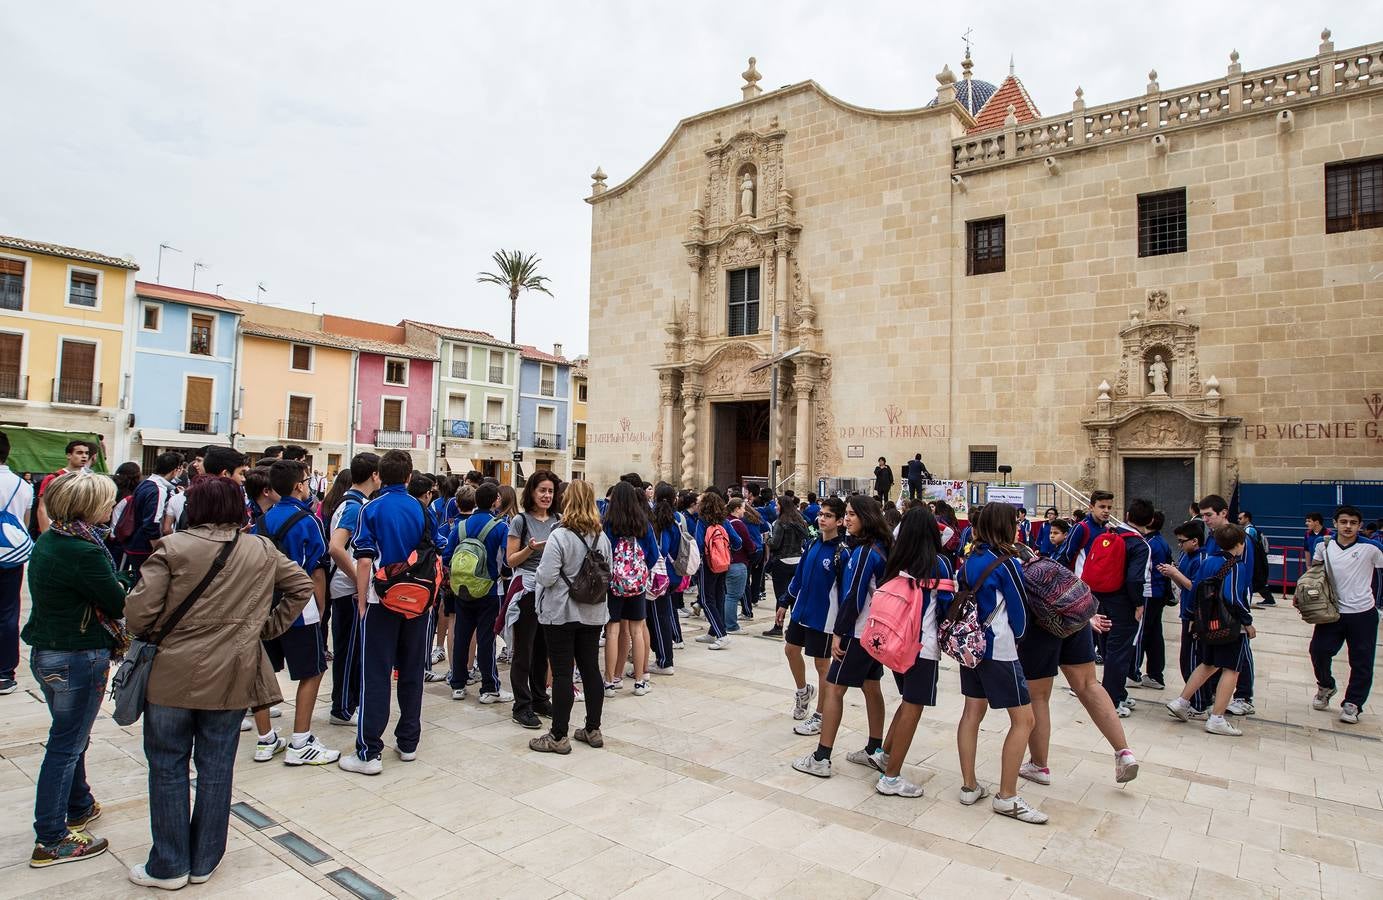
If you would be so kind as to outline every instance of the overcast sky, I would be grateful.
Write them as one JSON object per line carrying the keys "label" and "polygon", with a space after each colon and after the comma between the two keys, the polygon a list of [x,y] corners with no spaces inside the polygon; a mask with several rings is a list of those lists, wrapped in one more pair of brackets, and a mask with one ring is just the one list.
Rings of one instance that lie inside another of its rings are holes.
{"label": "overcast sky", "polygon": [[1235,47],[1246,70],[1314,55],[1325,24],[1341,49],[1383,39],[1380,0],[1306,13],[1310,4],[1163,2],[1126,13],[1123,3],[927,3],[556,2],[199,2],[8,3],[0,28],[0,83],[5,84],[6,136],[0,144],[0,232],[136,258],[143,279],[153,280],[161,241],[183,250],[164,256],[162,282],[190,287],[194,260],[207,263],[195,286],[250,300],[264,281],[267,302],[392,322],[404,316],[508,334],[508,304],[501,289],[474,283],[496,248],[513,247],[540,254],[555,295],[520,298],[519,340],[543,346],[560,340],[569,356],[587,350],[590,174],[601,164],[614,186],[644,164],[683,117],[738,100],[747,56],[756,55],[765,90],[811,78],[847,102],[884,109],[920,107],[935,95],[935,74],[948,62],[959,77],[963,31],[973,28],[975,76],[998,83],[1014,55],[1017,71],[1043,114],[1066,110],[1079,83],[1089,106],[1142,94],[1150,66],[1167,89],[1222,75]]}

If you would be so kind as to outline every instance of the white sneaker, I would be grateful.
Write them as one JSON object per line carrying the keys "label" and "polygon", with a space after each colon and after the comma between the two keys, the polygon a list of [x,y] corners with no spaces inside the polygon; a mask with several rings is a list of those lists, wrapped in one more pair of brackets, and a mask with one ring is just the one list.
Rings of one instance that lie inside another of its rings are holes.
{"label": "white sneaker", "polygon": [[606,637],[602,634],[599,640],[599,647],[602,648],[606,646]]}
{"label": "white sneaker", "polygon": [[1312,708],[1319,711],[1325,710],[1329,708],[1329,701],[1337,692],[1336,688],[1329,688],[1319,687],[1312,701]]}
{"label": "white sneaker", "polygon": [[691,617],[689,612],[686,608],[683,608],[676,610],[677,617],[685,619]]}
{"label": "white sneaker", "polygon": [[349,726],[357,724],[357,715],[353,713],[350,717],[344,719],[333,714],[329,714],[329,722],[331,725],[344,726]]}
{"label": "white sneaker", "polygon": [[1164,704],[1170,715],[1182,721],[1189,721],[1194,710],[1190,702],[1180,697],[1177,697],[1172,700]]}
{"label": "white sneaker", "polygon": [[444,648],[440,646],[435,646],[430,657],[432,666],[445,660],[446,656],[446,652]]}
{"label": "white sneaker", "polygon": [[139,864],[131,868],[128,873],[128,878],[132,883],[142,886],[172,891],[182,889],[189,881],[189,876],[185,874],[176,878],[169,878],[161,879],[148,875],[145,869],[145,864]]}
{"label": "white sneaker", "polygon": [[635,674],[634,666],[632,662],[627,662],[625,668],[624,676],[632,678]]}
{"label": "white sneaker", "polygon": [[822,778],[831,778],[831,763],[830,759],[818,760],[813,753],[793,760],[791,764],[794,769],[800,772]]}
{"label": "white sneaker", "polygon": [[969,787],[962,785],[959,790],[959,799],[962,804],[968,806],[972,806],[980,800],[990,795],[987,787],[982,784],[974,787]]}
{"label": "white sneaker", "polygon": [[467,689],[464,687],[461,688],[453,689],[451,693],[451,699],[457,701],[466,699],[467,695]]}
{"label": "white sneaker", "polygon": [[401,761],[408,762],[415,761],[417,758],[417,751],[403,751],[396,747],[395,750],[396,754]]}
{"label": "white sneaker", "polygon": [[346,771],[367,775],[379,775],[382,771],[382,760],[378,758],[363,761],[356,753],[348,753],[340,756],[338,763],[339,768]]}
{"label": "white sneaker", "polygon": [[1116,707],[1116,713],[1119,718],[1129,718],[1133,713],[1133,706],[1126,701],[1119,703]]}
{"label": "white sneaker", "polygon": [[278,706],[271,706],[269,712],[270,718],[279,718],[282,714],[282,709]]}
{"label": "white sneaker", "polygon": [[257,741],[253,758],[255,762],[268,762],[277,754],[285,750],[287,746],[287,741],[271,731],[271,735],[268,741]]}
{"label": "white sneaker", "polygon": [[730,639],[728,634],[709,644],[707,649],[712,650],[721,650],[728,649],[730,645]]}
{"label": "white sneaker", "polygon": [[811,716],[793,727],[794,733],[805,736],[816,735],[820,734],[822,726],[822,720],[820,712],[813,712]]}
{"label": "white sneaker", "polygon": [[674,650],[681,650],[685,649],[685,643],[682,641],[677,641],[672,644]]}
{"label": "white sneaker", "polygon": [[308,741],[301,747],[297,748],[289,746],[286,751],[284,763],[292,766],[307,765],[326,765],[337,761],[341,755],[339,751],[327,747],[313,735],[309,735]]}
{"label": "white sneaker", "polygon": [[1003,799],[996,796],[993,800],[991,805],[994,812],[1030,824],[1045,824],[1049,821],[1047,814],[1037,810],[1028,805],[1020,796],[1016,795],[1010,798]]}
{"label": "white sneaker", "polygon": [[807,718],[810,704],[814,697],[816,692],[816,687],[810,684],[799,690],[795,691],[794,701],[793,718],[800,721]]}
{"label": "white sneaker", "polygon": [[1344,702],[1342,705],[1339,721],[1349,724],[1356,724],[1359,722],[1360,708],[1355,704],[1351,702]]}
{"label": "white sneaker", "polygon": [[855,764],[873,768],[881,773],[885,772],[888,765],[888,755],[880,748],[871,754],[862,749],[849,752],[847,756],[847,761]]}
{"label": "white sneaker", "polygon": [[647,667],[648,673],[660,675],[670,676],[675,674],[675,667],[673,666],[662,667],[655,664],[651,664]]}
{"label": "white sneaker", "polygon": [[497,692],[485,692],[480,695],[479,702],[483,704],[508,703],[514,700],[513,694],[507,691],[501,690]]}
{"label": "white sneaker", "polygon": [[1250,716],[1256,714],[1256,709],[1253,702],[1239,698],[1235,698],[1228,706],[1226,710],[1228,714],[1238,716]]}
{"label": "white sneaker", "polygon": [[712,634],[708,632],[698,636],[694,640],[698,643],[708,644],[713,643],[718,639]]}
{"label": "white sneaker", "polygon": [[1030,761],[1025,761],[1020,767],[1018,775],[1027,780],[1043,785],[1050,785],[1052,780],[1049,767],[1039,767]]}
{"label": "white sneaker", "polygon": [[1216,716],[1212,714],[1206,721],[1205,730],[1207,733],[1226,736],[1242,736],[1242,731],[1231,723],[1224,716]]}
{"label": "white sneaker", "polygon": [[251,730],[253,726],[253,720],[251,716],[247,716],[242,719],[240,726],[240,732],[247,732]]}
{"label": "white sneaker", "polygon": [[635,681],[632,692],[634,696],[644,696],[651,690],[651,686],[648,680]]}
{"label": "white sneaker", "polygon": [[899,776],[890,777],[886,776],[881,776],[876,783],[875,788],[880,795],[899,796],[909,798],[919,798],[923,796],[923,789],[919,786],[914,784]]}
{"label": "white sneaker", "polygon": [[1139,764],[1131,750],[1123,749],[1116,753],[1115,767],[1116,771],[1116,783],[1126,783],[1136,779],[1139,769]]}

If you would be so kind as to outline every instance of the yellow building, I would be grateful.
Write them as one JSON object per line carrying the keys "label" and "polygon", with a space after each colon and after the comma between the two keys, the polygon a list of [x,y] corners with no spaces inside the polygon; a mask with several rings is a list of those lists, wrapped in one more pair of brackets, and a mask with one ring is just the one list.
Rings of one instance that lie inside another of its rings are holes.
{"label": "yellow building", "polygon": [[254,456],[273,444],[298,444],[308,449],[313,468],[333,472],[349,461],[356,352],[352,339],[322,333],[318,316],[249,304],[239,304],[245,314],[241,328],[240,387],[233,438],[241,451]]}
{"label": "yellow building", "polygon": [[95,252],[0,235],[0,419],[11,425],[97,433],[102,436],[108,459],[123,459],[128,442],[127,385],[133,329],[127,319],[133,305],[135,263]]}
{"label": "yellow building", "polygon": [[572,478],[584,478],[587,449],[586,436],[589,392],[588,373],[588,357],[583,355],[576,359],[571,369],[571,434],[570,438]]}

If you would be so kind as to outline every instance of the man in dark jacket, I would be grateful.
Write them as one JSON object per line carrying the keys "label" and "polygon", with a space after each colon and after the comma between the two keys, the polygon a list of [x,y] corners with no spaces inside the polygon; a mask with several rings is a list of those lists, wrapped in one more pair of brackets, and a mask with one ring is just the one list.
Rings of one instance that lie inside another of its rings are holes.
{"label": "man in dark jacket", "polygon": [[889,494],[894,483],[894,475],[892,469],[887,463],[886,458],[881,456],[878,460],[878,464],[874,470],[875,491],[886,504],[889,500]]}
{"label": "man in dark jacket", "polygon": [[909,488],[909,499],[918,499],[922,498],[922,485],[924,480],[931,480],[932,476],[922,461],[920,453],[916,453],[914,459],[907,463],[906,471]]}
{"label": "man in dark jacket", "polygon": [[153,551],[155,542],[163,536],[162,525],[167,503],[176,491],[173,482],[178,476],[184,465],[183,455],[171,451],[160,454],[155,460],[154,473],[139,484],[128,502],[135,505],[135,531],[123,548],[126,560],[125,565],[137,581],[141,567]]}

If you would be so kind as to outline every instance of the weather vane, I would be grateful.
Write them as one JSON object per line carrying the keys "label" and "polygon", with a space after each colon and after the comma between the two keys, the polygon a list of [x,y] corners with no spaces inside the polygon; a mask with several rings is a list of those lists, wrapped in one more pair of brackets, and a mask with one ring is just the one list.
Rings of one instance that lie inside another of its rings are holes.
{"label": "weather vane", "polygon": [[973,28],[968,27],[962,36],[962,39],[966,48],[966,57],[970,56],[970,52],[972,48],[972,42],[971,35],[973,31]]}

